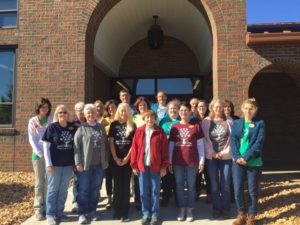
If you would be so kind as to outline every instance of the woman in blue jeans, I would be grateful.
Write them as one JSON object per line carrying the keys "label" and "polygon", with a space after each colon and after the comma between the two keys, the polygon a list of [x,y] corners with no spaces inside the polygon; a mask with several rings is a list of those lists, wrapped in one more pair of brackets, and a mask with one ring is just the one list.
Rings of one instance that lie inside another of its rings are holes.
{"label": "woman in blue jeans", "polygon": [[[176,220],[183,221],[186,216],[186,220],[190,222],[193,221],[193,212],[196,193],[195,192],[196,175],[204,170],[204,155],[203,136],[201,128],[198,124],[194,124],[190,123],[191,106],[186,103],[181,103],[179,106],[179,114],[181,119],[179,123],[174,124],[171,128],[169,141],[170,159],[170,172],[175,174],[176,186],[176,193],[180,210]],[[184,180],[186,177],[188,190],[187,197],[187,203],[184,199]]]}
{"label": "woman in blue jeans", "polygon": [[224,115],[223,106],[224,105],[222,101],[218,99],[213,99],[209,106],[210,111],[209,116],[204,119],[201,124],[204,135],[205,157],[206,158],[205,163],[207,167],[210,180],[211,184],[211,189],[213,210],[212,215],[214,218],[218,218],[222,216],[225,220],[230,218],[230,190],[231,168],[232,163],[230,146],[229,142],[230,138],[230,133],[232,124],[232,120]]}
{"label": "woman in blue jeans", "polygon": [[48,187],[46,201],[46,214],[48,225],[54,225],[66,217],[63,213],[66,199],[69,182],[73,170],[74,160],[74,154],[73,143],[75,130],[76,128],[73,123],[68,122],[69,118],[69,113],[65,105],[58,105],[54,114],[54,122],[47,127],[42,139],[44,142],[43,146],[44,148],[44,154],[47,171]]}
{"label": "woman in blue jeans", "polygon": [[74,139],[74,154],[76,169],[77,170],[76,174],[78,181],[78,193],[77,198],[79,218],[78,223],[85,224],[89,222],[88,220],[97,221],[99,218],[96,212],[97,206],[100,196],[99,192],[102,181],[104,170],[108,165],[108,156],[109,158],[108,144],[104,126],[97,122],[96,111],[96,107],[92,104],[86,104],[84,108],[84,114],[87,122],[82,124],[77,130]]}
{"label": "woman in blue jeans", "polygon": [[[233,178],[235,198],[238,214],[236,219],[233,223],[233,225],[241,225],[246,223],[248,225],[254,225],[255,217],[257,213],[257,207],[259,183],[263,164],[261,155],[265,134],[265,126],[264,121],[255,119],[254,116],[257,110],[255,99],[248,99],[243,102],[241,107],[244,117],[241,119],[235,121],[232,130],[231,137],[231,146],[233,157]],[[249,202],[248,216],[246,219],[246,212],[245,203],[243,198],[244,188],[244,182],[247,181],[248,186]]]}

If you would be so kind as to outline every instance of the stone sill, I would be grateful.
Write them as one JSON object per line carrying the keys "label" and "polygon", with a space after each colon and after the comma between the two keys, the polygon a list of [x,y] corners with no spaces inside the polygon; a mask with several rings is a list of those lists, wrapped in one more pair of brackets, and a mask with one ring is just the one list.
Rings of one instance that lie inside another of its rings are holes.
{"label": "stone sill", "polygon": [[14,136],[18,135],[18,131],[14,128],[8,128],[0,127],[0,136]]}

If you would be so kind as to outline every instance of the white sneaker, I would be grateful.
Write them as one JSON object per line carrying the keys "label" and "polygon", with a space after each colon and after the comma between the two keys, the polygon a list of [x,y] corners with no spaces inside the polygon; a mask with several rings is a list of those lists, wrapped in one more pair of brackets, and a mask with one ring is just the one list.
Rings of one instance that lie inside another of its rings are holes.
{"label": "white sneaker", "polygon": [[193,208],[187,208],[187,212],[186,221],[191,222],[194,220],[193,214],[192,211],[193,213]]}
{"label": "white sneaker", "polygon": [[177,220],[179,221],[183,221],[185,217],[185,208],[180,208],[179,214],[177,216]]}
{"label": "white sneaker", "polygon": [[71,212],[74,213],[78,212],[78,203],[76,202],[75,201],[72,205],[72,207]]}
{"label": "white sneaker", "polygon": [[94,212],[89,213],[89,218],[93,221],[99,221],[100,220],[100,216],[98,215],[96,211],[92,211]]}
{"label": "white sneaker", "polygon": [[47,220],[48,225],[56,225],[56,222],[54,217],[53,216],[49,216],[48,215]]}
{"label": "white sneaker", "polygon": [[85,215],[80,215],[78,221],[79,224],[87,224],[88,222]]}

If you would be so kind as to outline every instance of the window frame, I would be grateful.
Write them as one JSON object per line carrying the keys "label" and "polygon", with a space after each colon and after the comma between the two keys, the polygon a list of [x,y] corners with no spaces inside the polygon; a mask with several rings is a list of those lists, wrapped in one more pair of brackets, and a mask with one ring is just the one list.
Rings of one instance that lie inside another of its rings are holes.
{"label": "window frame", "polygon": [[12,120],[10,124],[1,124],[0,122],[0,129],[3,128],[13,128],[15,127],[16,111],[16,85],[17,81],[16,77],[17,71],[17,64],[18,46],[16,45],[0,45],[0,49],[2,50],[3,49],[13,50],[15,54],[14,57],[14,61],[13,70],[14,68],[13,77],[13,81],[12,102],[10,103],[1,103],[0,101],[0,105],[7,105],[11,104],[12,108]]}
{"label": "window frame", "polygon": [[[19,22],[19,0],[16,0],[17,5],[16,9],[10,9],[0,10],[0,14],[9,13],[15,12],[16,14],[16,25],[14,26],[0,26],[0,30],[3,29],[5,29],[18,28]],[[2,47],[1,45],[0,48]]]}

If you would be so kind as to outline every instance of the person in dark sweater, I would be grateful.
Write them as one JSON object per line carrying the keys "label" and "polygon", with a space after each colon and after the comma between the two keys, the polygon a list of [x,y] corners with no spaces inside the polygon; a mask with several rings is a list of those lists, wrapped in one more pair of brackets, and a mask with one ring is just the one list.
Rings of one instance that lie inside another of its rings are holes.
{"label": "person in dark sweater", "polygon": [[108,136],[109,140],[109,144],[112,156],[110,161],[112,172],[114,185],[113,196],[113,206],[114,212],[113,219],[121,219],[121,221],[126,222],[129,220],[128,215],[129,210],[130,190],[130,181],[132,172],[130,165],[130,156],[132,141],[134,134],[136,128],[132,120],[132,115],[130,107],[127,103],[120,103],[116,112],[115,120],[111,123]]}
{"label": "person in dark sweater", "polygon": [[99,192],[102,181],[104,170],[108,165],[109,154],[108,149],[108,145],[104,125],[97,123],[96,108],[93,104],[86,104],[84,108],[84,112],[87,122],[81,125],[76,132],[74,140],[75,147],[74,148],[74,156],[76,168],[76,175],[78,179],[78,196],[77,198],[79,218],[78,222],[82,224],[88,223],[88,219],[95,221],[99,219],[96,211],[100,196]]}
{"label": "person in dark sweater", "polygon": [[69,112],[65,105],[58,105],[54,114],[54,122],[47,127],[42,139],[44,142],[43,146],[46,165],[47,170],[48,186],[46,202],[46,214],[48,225],[54,225],[61,220],[66,218],[64,214],[63,214],[65,203],[67,196],[67,191],[74,164],[74,150],[73,146],[74,140],[74,136],[76,128],[73,123],[69,122],[68,121],[70,117]]}

